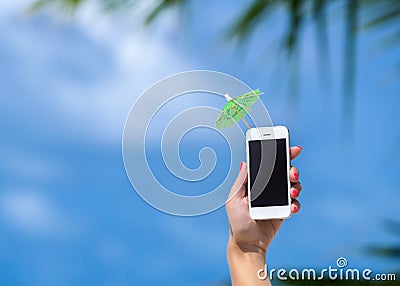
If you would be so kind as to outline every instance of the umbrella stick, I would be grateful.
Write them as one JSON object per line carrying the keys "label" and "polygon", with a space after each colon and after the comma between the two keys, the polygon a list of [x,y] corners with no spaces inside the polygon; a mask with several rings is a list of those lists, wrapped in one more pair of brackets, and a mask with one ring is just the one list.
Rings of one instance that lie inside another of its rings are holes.
{"label": "umbrella stick", "polygon": [[248,128],[249,130],[251,128],[247,122],[239,111],[236,107],[237,106],[233,106],[233,107],[235,110],[239,115]]}

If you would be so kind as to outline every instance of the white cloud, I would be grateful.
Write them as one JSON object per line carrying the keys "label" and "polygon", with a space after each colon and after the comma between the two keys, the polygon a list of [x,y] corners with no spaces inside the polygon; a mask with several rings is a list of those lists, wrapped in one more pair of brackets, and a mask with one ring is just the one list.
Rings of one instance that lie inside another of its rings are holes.
{"label": "white cloud", "polygon": [[[173,12],[165,15],[164,20],[148,29],[142,27],[142,18],[137,17],[138,11],[135,5],[135,17],[120,17],[116,14],[107,15],[92,1],[84,4],[72,18],[60,16],[62,14],[44,12],[26,17],[23,21],[9,21],[24,12],[32,1],[21,1],[11,4],[0,4],[0,9],[6,7],[1,14],[8,16],[0,20],[0,24],[6,24],[7,29],[2,29],[9,35],[3,35],[8,47],[15,58],[21,59],[16,69],[22,82],[33,83],[34,89],[23,95],[34,108],[28,111],[34,113],[30,117],[31,123],[38,119],[37,125],[46,132],[46,128],[51,128],[52,136],[58,135],[83,139],[98,144],[120,142],[125,119],[135,98],[149,86],[160,79],[173,73],[189,69],[190,61],[175,48],[174,43],[170,43],[160,36],[167,34],[175,29]],[[10,95],[7,99],[3,98],[9,106],[18,107],[23,98]],[[14,108],[13,117],[20,111],[23,119],[24,111]],[[82,70],[91,80],[81,79]],[[139,8],[139,12],[149,8],[147,1],[145,6]],[[54,121],[61,125],[54,129]]]}
{"label": "white cloud", "polygon": [[29,179],[38,180],[44,180],[48,181],[57,178],[61,173],[60,169],[61,169],[60,163],[57,163],[50,159],[30,152],[23,152],[15,148],[8,148],[4,145],[0,151],[1,156],[3,160],[0,163],[0,169],[4,174],[11,175],[11,177],[18,177],[19,180],[31,180]]}
{"label": "white cloud", "polygon": [[44,236],[51,236],[59,234],[65,234],[71,225],[68,221],[65,216],[61,214],[47,198],[37,192],[33,192],[32,190],[24,190],[4,191],[0,201],[2,215],[5,220],[14,228],[26,234]]}
{"label": "white cloud", "polygon": [[8,1],[1,1],[0,4],[0,15],[8,15],[12,14],[19,13],[28,7],[29,7],[29,5],[35,1],[32,0],[12,0]]}

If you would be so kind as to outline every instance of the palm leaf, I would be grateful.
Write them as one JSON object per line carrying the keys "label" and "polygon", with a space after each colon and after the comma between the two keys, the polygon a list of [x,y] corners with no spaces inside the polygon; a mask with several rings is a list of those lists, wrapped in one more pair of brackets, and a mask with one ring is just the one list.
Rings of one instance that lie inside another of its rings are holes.
{"label": "palm leaf", "polygon": [[186,0],[163,0],[159,2],[159,3],[147,16],[145,20],[145,25],[149,24],[154,21],[156,17],[158,17],[161,13],[165,11],[169,8],[182,5],[185,1]]}
{"label": "palm leaf", "polygon": [[264,20],[268,12],[273,10],[274,6],[279,2],[275,0],[256,0],[249,6],[247,8],[242,14],[237,21],[233,24],[228,33],[228,38],[238,37],[243,40],[245,38],[253,31],[254,31],[256,27],[260,22]]}

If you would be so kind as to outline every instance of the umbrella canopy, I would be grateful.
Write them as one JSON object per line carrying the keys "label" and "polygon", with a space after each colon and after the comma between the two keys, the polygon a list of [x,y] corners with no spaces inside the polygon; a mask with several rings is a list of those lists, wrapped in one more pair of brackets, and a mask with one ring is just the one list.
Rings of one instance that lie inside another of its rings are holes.
{"label": "umbrella canopy", "polygon": [[217,120],[215,125],[217,129],[222,129],[231,126],[237,122],[242,119],[248,128],[251,128],[247,122],[244,117],[248,112],[253,104],[257,101],[262,93],[261,93],[259,89],[256,89],[249,92],[241,95],[233,99],[226,93],[224,96],[228,102],[227,103],[222,110]]}

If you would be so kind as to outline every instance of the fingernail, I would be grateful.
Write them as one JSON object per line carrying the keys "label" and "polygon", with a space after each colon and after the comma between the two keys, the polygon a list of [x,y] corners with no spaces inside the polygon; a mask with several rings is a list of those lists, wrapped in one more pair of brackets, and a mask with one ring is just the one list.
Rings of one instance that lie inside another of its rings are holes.
{"label": "fingernail", "polygon": [[293,196],[296,197],[298,196],[299,192],[297,189],[293,189],[292,192]]}
{"label": "fingernail", "polygon": [[303,149],[302,146],[298,145],[297,144],[298,149],[299,147],[301,151]]}
{"label": "fingernail", "polygon": [[294,176],[297,181],[299,176],[298,173],[294,173]]}
{"label": "fingernail", "polygon": [[241,162],[240,166],[240,170],[241,170],[243,166],[243,162]]}
{"label": "fingernail", "polygon": [[298,208],[295,204],[293,207],[293,211],[295,214],[298,210]]}

